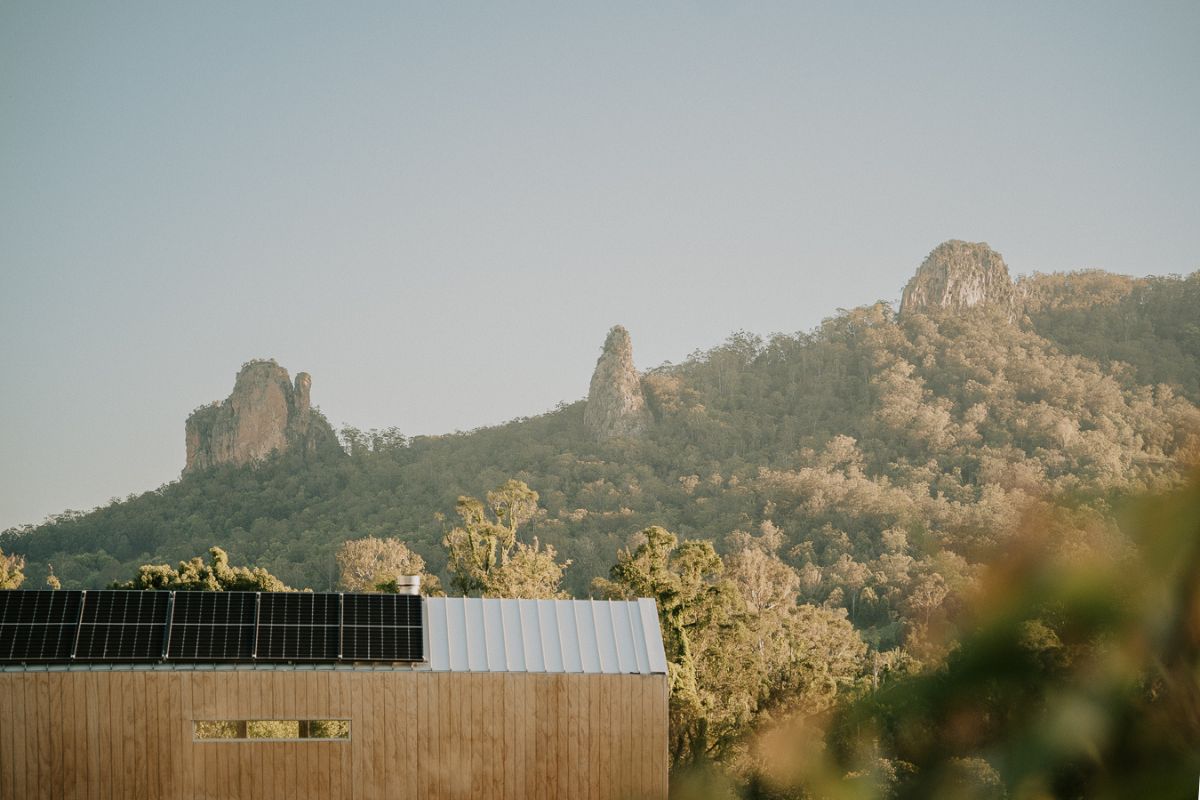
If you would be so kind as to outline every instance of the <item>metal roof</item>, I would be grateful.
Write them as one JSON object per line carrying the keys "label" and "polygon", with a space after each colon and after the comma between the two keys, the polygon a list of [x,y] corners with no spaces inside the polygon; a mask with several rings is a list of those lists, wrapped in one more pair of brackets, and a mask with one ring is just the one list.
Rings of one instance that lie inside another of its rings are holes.
{"label": "metal roof", "polygon": [[655,602],[651,598],[626,601],[566,600],[522,600],[489,598],[425,598],[428,638],[427,658],[430,670],[454,672],[514,672],[624,674],[663,674],[668,671]]}

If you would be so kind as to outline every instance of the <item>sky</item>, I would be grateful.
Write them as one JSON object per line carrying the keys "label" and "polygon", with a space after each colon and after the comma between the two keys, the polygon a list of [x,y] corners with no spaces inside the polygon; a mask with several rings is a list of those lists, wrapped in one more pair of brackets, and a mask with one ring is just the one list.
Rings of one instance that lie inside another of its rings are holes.
{"label": "sky", "polygon": [[0,529],[103,503],[176,480],[184,462],[184,419],[197,406],[227,397],[241,363],[262,356],[313,376],[312,398],[335,426],[397,427],[409,435],[465,430],[539,413],[582,397],[609,326],[626,325],[642,370],[714,346],[738,329],[765,334],[809,330],[840,309],[898,297],[904,284],[932,247],[949,238],[989,242],[1017,274],[1097,267],[1137,276],[1200,270],[1195,238],[1200,229],[1200,4],[1194,3],[502,3],[74,3],[8,0],[0,10]]}

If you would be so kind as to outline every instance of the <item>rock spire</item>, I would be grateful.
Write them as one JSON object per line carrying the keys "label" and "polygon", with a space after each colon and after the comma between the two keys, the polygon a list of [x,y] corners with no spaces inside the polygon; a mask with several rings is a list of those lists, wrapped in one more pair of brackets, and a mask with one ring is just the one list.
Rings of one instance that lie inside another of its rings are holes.
{"label": "rock spire", "polygon": [[618,324],[610,330],[592,376],[584,414],[584,423],[588,431],[600,441],[620,437],[636,436],[648,426],[651,420],[638,374],[633,363],[631,340],[628,331]]}
{"label": "rock spire", "polygon": [[244,464],[263,459],[275,452],[298,446],[310,451],[337,445],[336,437],[325,419],[310,407],[311,376],[307,373],[298,373],[293,384],[287,371],[273,360],[254,360],[245,364],[237,375],[232,393],[225,401],[197,409],[188,418],[185,425],[186,453],[184,475],[219,464]]}
{"label": "rock spire", "polygon": [[900,313],[943,310],[961,310],[984,305],[1004,309],[1011,319],[1016,315],[1016,292],[1007,267],[1001,255],[986,244],[951,240],[939,245],[932,251],[903,290]]}

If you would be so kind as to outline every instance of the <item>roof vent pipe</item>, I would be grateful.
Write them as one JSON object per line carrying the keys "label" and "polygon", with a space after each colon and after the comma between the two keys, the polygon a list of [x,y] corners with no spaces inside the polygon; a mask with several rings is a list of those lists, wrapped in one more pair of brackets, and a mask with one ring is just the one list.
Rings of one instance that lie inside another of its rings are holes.
{"label": "roof vent pipe", "polygon": [[396,577],[397,593],[403,595],[419,595],[421,579],[419,575],[402,576]]}

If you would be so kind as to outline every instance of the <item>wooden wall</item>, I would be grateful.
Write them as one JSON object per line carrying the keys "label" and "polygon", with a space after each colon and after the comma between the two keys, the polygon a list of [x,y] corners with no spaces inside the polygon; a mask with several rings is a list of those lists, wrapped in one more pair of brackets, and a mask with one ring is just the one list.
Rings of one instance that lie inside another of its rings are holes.
{"label": "wooden wall", "polygon": [[[666,676],[335,671],[238,670],[234,671],[61,671],[0,672],[0,798],[84,798],[91,800],[329,798],[665,798],[667,794],[667,689]],[[351,719],[350,741],[193,741],[193,719]]]}

